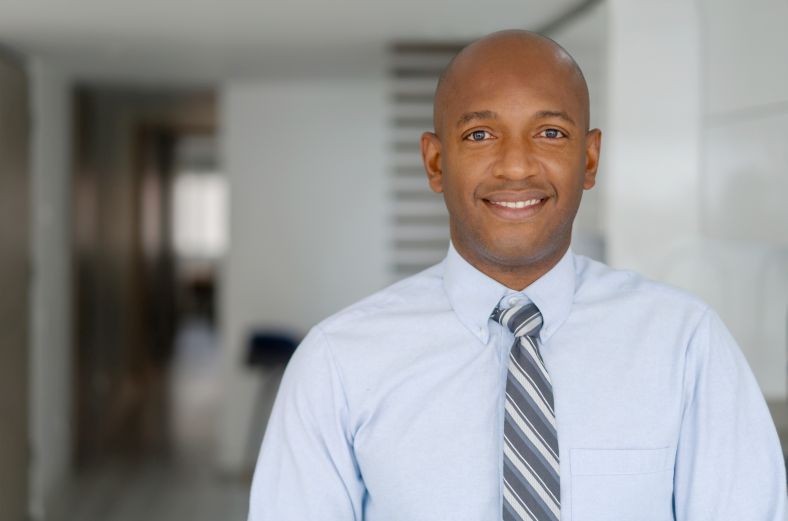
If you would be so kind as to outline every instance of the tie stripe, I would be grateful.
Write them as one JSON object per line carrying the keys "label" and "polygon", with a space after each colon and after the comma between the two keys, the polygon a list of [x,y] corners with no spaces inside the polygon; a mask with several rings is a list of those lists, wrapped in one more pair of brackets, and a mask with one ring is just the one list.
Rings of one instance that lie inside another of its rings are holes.
{"label": "tie stripe", "polygon": [[525,357],[525,362],[529,369],[528,373],[534,376],[534,381],[538,386],[544,396],[552,403],[554,400],[552,390],[552,385],[550,377],[540,357],[537,356],[538,350],[535,345],[534,340],[530,337],[526,337],[526,342],[521,342],[521,347],[526,350],[529,356]]}
{"label": "tie stripe", "polygon": [[542,478],[546,485],[551,491],[558,501],[560,497],[559,491],[560,487],[559,475],[543,455],[531,444],[521,436],[515,435],[510,438],[505,436],[505,442],[509,444],[514,451],[523,458],[528,460],[530,465]]}
{"label": "tie stripe", "polygon": [[511,463],[521,477],[529,481],[532,485],[533,489],[551,510],[557,511],[559,498],[554,483],[548,483],[539,473],[540,468],[534,465],[524,456],[518,452],[509,444],[505,442],[504,447],[504,452],[507,457],[507,462]]}
{"label": "tie stripe", "polygon": [[504,520],[521,521],[539,521],[537,517],[532,513],[521,499],[512,489],[507,480],[504,477],[504,506],[508,508],[511,517],[504,516]]}
{"label": "tie stripe", "polygon": [[509,369],[512,375],[520,386],[533,400],[535,405],[541,409],[548,419],[551,419],[554,415],[552,404],[552,392],[543,387],[541,389],[536,382],[532,372],[529,373],[523,366],[527,364],[522,364],[520,360],[510,359],[510,364]]}
{"label": "tie stripe", "polygon": [[528,414],[526,411],[530,412],[528,407],[521,408],[512,398],[511,394],[507,394],[507,401],[511,404],[506,411],[510,414],[511,418],[518,426],[522,425],[534,435],[530,437],[537,439],[544,447],[547,454],[557,461],[558,456],[554,448],[557,442],[554,430],[551,431],[551,426],[547,423],[539,415],[533,414]]}
{"label": "tie stripe", "polygon": [[542,317],[535,305],[527,304],[506,309],[496,308],[491,317],[509,329],[515,335],[515,341],[510,352],[506,390],[503,450],[503,519],[507,521],[558,521],[560,517],[560,491],[559,456],[554,407],[554,398],[551,379],[543,360],[536,339],[542,324]]}
{"label": "tie stripe", "polygon": [[547,441],[540,437],[538,433],[526,419],[515,411],[513,406],[507,400],[506,411],[507,415],[506,420],[513,421],[520,430],[513,429],[514,435],[519,435],[536,450],[542,455],[555,472],[559,472],[559,465],[557,456]]}

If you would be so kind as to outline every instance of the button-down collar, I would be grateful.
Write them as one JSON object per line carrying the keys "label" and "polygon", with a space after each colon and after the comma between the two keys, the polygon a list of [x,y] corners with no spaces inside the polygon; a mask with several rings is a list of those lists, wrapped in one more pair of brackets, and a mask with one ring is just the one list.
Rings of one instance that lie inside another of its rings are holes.
{"label": "button-down collar", "polygon": [[555,266],[525,289],[520,292],[506,287],[475,268],[458,253],[451,243],[444,264],[444,287],[451,305],[461,322],[485,344],[489,339],[489,317],[496,305],[505,297],[515,298],[523,295],[537,306],[542,314],[544,323],[540,333],[540,338],[543,343],[563,324],[570,312],[575,293],[575,266],[573,253],[570,248]]}

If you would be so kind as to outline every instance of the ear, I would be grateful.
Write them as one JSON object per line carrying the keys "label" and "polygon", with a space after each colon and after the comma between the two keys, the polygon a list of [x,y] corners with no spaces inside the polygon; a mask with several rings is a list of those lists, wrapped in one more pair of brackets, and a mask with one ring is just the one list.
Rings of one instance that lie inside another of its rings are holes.
{"label": "ear", "polygon": [[424,132],[421,137],[420,145],[423,162],[428,179],[429,186],[435,193],[443,193],[441,155],[441,143],[439,138],[434,132]]}
{"label": "ear", "polygon": [[591,189],[595,184],[596,176],[599,162],[601,141],[601,131],[598,129],[592,129],[586,133],[585,159],[586,157],[583,188],[586,190]]}

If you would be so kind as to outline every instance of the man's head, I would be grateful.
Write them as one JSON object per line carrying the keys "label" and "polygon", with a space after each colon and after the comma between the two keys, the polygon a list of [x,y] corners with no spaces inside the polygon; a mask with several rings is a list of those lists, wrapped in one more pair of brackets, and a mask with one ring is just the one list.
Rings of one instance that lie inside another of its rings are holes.
{"label": "man's head", "polygon": [[480,270],[511,287],[528,285],[558,262],[569,246],[572,226],[583,190],[593,188],[598,161],[601,132],[589,129],[589,99],[585,80],[575,61],[552,40],[526,31],[505,31],[488,36],[467,46],[453,59],[440,79],[435,96],[434,119],[435,131],[425,133],[420,142],[431,190],[443,193],[450,216],[451,238],[459,253]]}

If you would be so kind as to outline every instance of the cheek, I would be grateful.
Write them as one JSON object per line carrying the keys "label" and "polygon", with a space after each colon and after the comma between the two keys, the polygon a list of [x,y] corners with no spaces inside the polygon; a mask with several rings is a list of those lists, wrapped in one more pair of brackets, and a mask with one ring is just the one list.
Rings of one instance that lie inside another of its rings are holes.
{"label": "cheek", "polygon": [[446,165],[442,181],[444,193],[446,197],[458,201],[469,199],[473,197],[475,188],[475,181],[472,169],[468,168],[468,165],[459,161],[455,161]]}
{"label": "cheek", "polygon": [[468,209],[472,203],[472,197],[462,183],[453,180],[448,182],[444,182],[444,195],[445,203],[452,217],[458,217],[465,220],[465,216],[469,213]]}
{"label": "cheek", "polygon": [[583,161],[572,160],[576,158],[568,157],[561,158],[555,158],[549,165],[549,170],[551,173],[551,181],[554,185],[558,193],[559,197],[568,198],[572,198],[573,194],[582,192],[587,179]]}
{"label": "cheek", "polygon": [[444,187],[449,183],[452,187],[453,191],[463,193],[463,197],[469,198],[473,198],[480,186],[483,186],[494,178],[492,174],[494,159],[482,153],[470,153],[458,154],[453,157],[451,161],[447,161],[447,168],[444,183]]}

